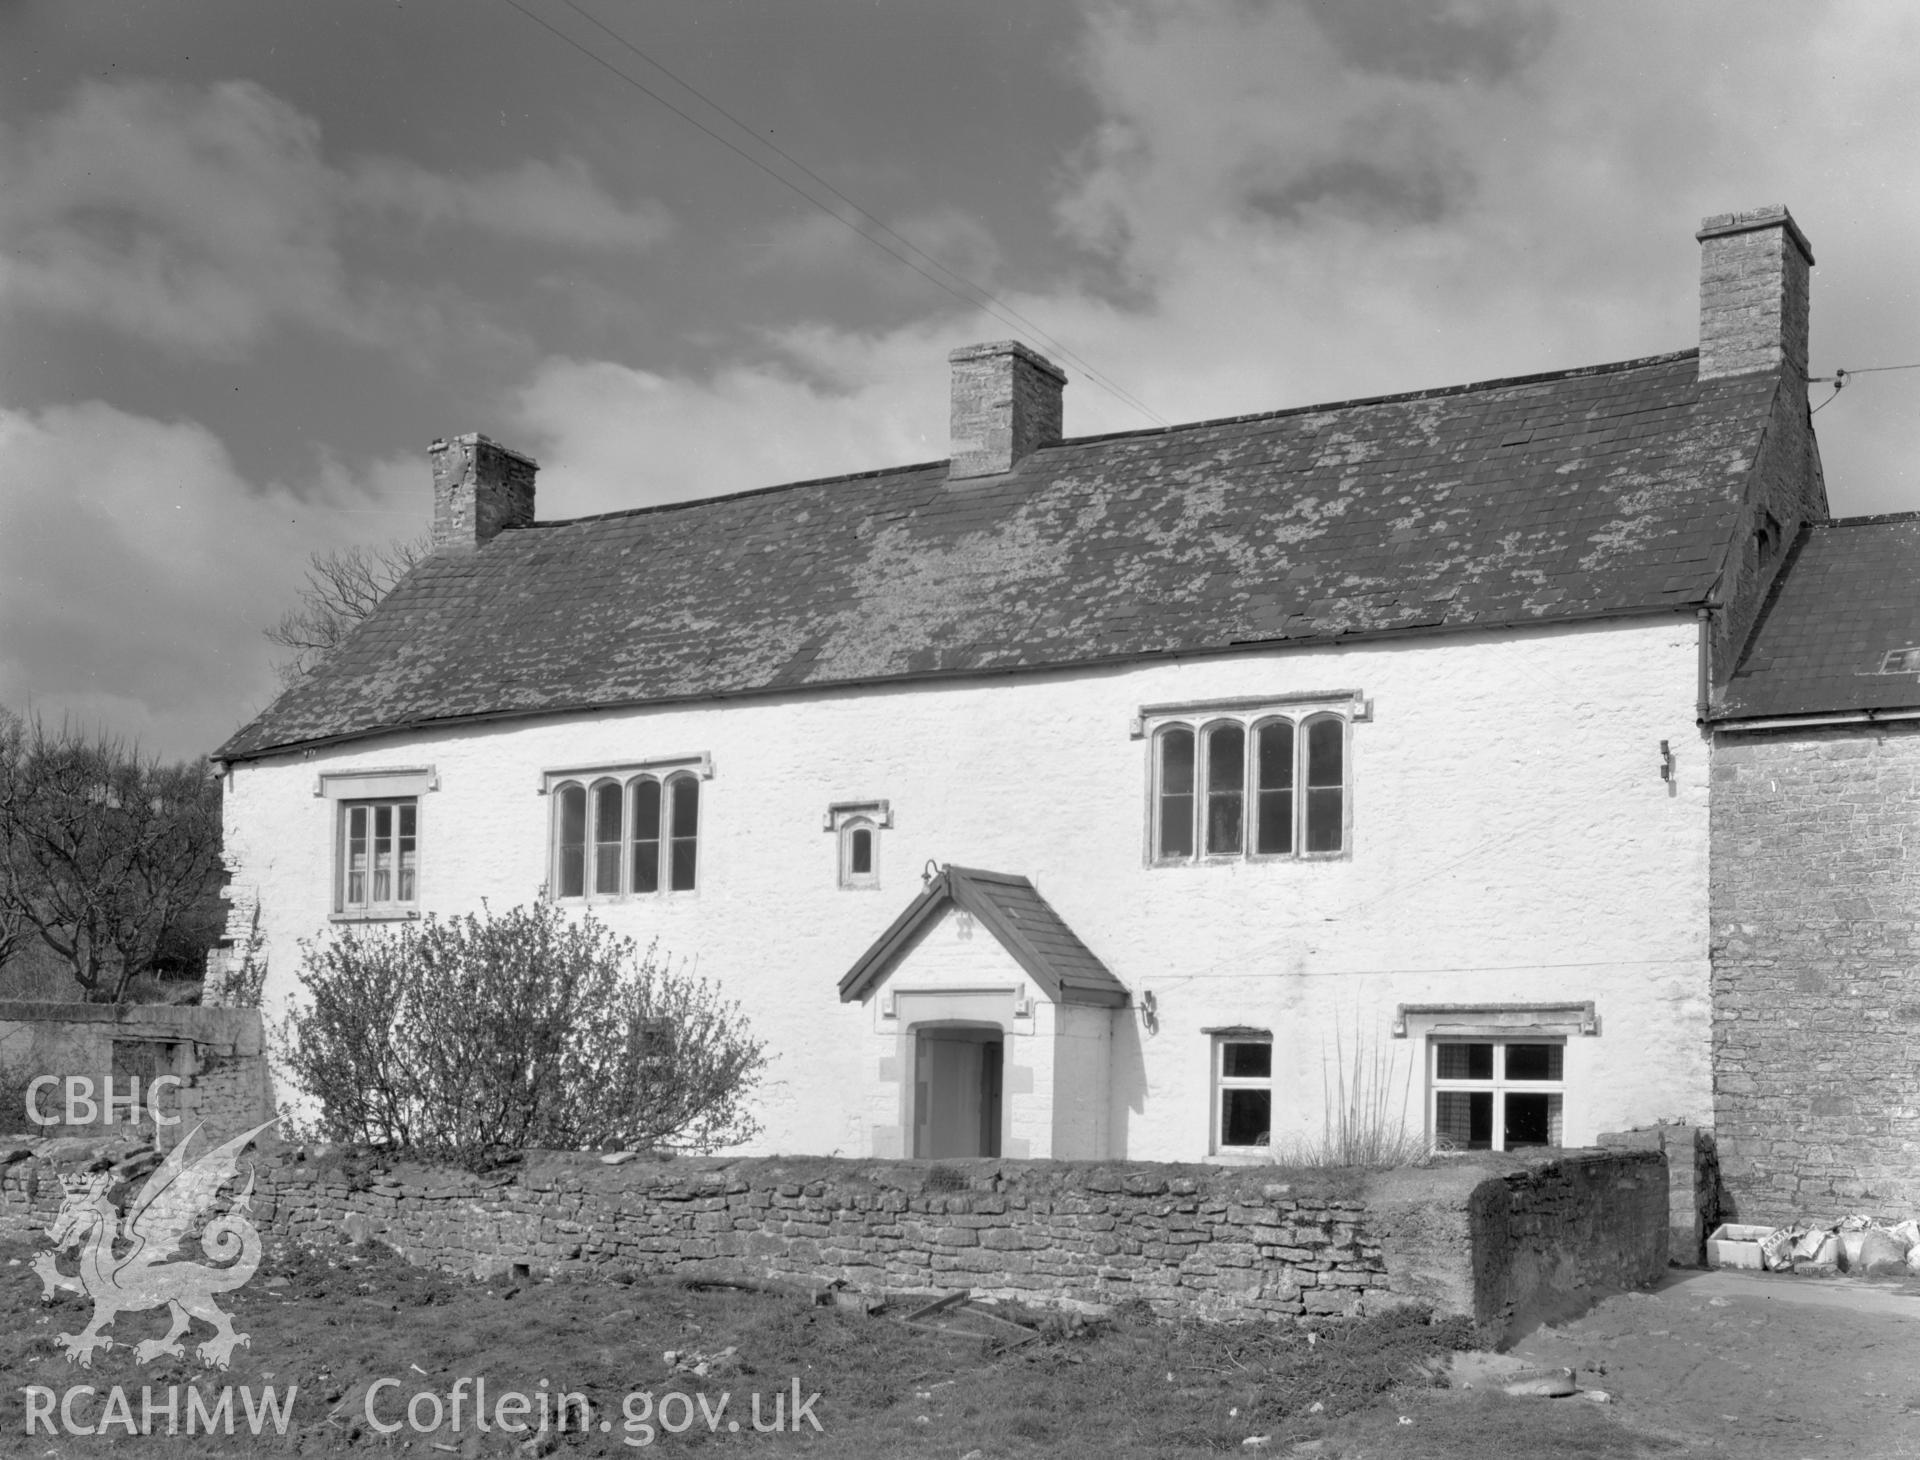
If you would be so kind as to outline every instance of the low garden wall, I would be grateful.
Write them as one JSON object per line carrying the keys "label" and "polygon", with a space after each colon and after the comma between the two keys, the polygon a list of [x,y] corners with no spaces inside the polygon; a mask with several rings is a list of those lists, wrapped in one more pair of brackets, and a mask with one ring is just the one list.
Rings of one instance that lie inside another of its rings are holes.
{"label": "low garden wall", "polygon": [[[253,1209],[260,1226],[300,1241],[381,1240],[422,1264],[484,1276],[520,1267],[535,1275],[727,1275],[842,1284],[863,1293],[966,1289],[1046,1306],[1099,1307],[1138,1298],[1162,1315],[1219,1319],[1351,1316],[1414,1300],[1473,1318],[1495,1340],[1656,1278],[1667,1264],[1667,1175],[1660,1151],[1566,1151],[1544,1160],[1481,1156],[1385,1173],[986,1160],[939,1164],[822,1159],[648,1160],[608,1166],[592,1156],[540,1152],[489,1175],[332,1155],[261,1159]],[[55,1171],[87,1154],[70,1140],[17,1149],[0,1179],[0,1230],[20,1235],[43,1226],[61,1200]]]}

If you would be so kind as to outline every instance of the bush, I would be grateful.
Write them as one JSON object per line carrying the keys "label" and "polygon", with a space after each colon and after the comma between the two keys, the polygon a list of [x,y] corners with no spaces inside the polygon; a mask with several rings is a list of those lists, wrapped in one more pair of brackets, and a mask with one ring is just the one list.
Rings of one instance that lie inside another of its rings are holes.
{"label": "bush", "polygon": [[765,1063],[764,1046],[750,1035],[737,1005],[721,1001],[715,990],[589,917],[569,922],[549,903],[370,931],[350,930],[325,943],[304,943],[300,981],[308,997],[275,1029],[281,1059],[320,1107],[316,1135],[331,1142],[372,1145],[482,1167],[519,1148],[676,1148],[706,1150],[747,1141],[760,1127],[747,1106]]}

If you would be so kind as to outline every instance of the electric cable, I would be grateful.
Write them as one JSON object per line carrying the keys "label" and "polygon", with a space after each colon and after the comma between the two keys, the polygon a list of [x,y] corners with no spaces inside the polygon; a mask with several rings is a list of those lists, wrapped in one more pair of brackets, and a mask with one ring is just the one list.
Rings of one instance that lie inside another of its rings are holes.
{"label": "electric cable", "polygon": [[[525,7],[519,0],[503,0],[504,4],[710,137],[939,289],[969,307],[979,309],[1015,331],[1024,326],[1070,362],[1078,366],[1095,385],[1164,428],[1172,424],[1016,310],[903,238],[899,241],[973,292],[972,298],[824,203],[794,181],[602,56]],[[745,132],[752,130],[606,26],[566,0],[561,2],[663,72]],[[753,133],[755,140],[792,164],[896,239],[901,237],[781,149]]]}

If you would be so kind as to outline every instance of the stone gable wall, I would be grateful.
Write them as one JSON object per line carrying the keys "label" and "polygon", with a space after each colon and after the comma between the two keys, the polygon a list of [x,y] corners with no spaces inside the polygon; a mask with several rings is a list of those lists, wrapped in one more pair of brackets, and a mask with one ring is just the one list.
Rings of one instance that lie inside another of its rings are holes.
{"label": "stone gable wall", "polygon": [[1737,1221],[1830,1220],[1857,1211],[1892,1217],[1920,1214],[1920,863],[1920,728],[1890,725],[1721,736],[1714,750],[1711,877],[1714,1016],[1715,1127],[1723,1174]]}

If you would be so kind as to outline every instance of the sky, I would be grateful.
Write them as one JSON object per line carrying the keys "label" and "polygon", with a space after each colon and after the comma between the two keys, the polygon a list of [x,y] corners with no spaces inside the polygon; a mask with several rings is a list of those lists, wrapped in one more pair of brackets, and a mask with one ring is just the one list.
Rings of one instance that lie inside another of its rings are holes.
{"label": "sky", "polygon": [[[539,459],[538,517],[556,519],[947,456],[947,351],[1017,336],[1065,367],[1070,437],[1658,355],[1697,343],[1698,223],[1708,214],[1784,202],[1814,245],[1812,374],[1920,363],[1920,8],[1906,3],[1551,3],[1541,0],[648,0],[0,0],[0,705],[120,735],[165,760],[206,754],[268,704],[278,687],[264,630],[294,603],[312,553],[417,536],[430,520],[429,442],[477,430]],[[1861,374],[1815,418],[1835,515],[1920,510],[1920,369]]]}

